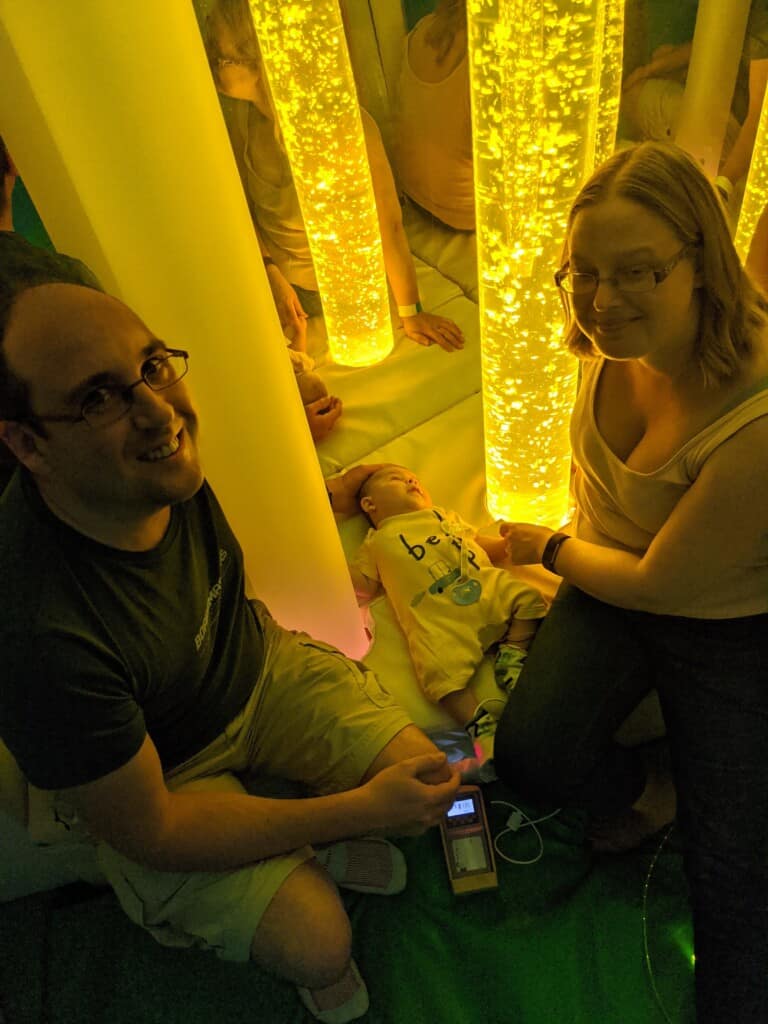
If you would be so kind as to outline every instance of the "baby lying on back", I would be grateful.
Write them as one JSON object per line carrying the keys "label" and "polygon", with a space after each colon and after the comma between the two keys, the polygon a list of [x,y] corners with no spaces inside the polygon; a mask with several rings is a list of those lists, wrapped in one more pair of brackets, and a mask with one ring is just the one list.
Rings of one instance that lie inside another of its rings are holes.
{"label": "baby lying on back", "polygon": [[[495,679],[506,693],[516,684],[530,642],[548,607],[538,591],[495,564],[505,559],[504,539],[483,537],[455,513],[436,506],[413,473],[403,467],[388,465],[376,469],[364,482],[358,493],[359,507],[373,525],[349,569],[358,595],[368,600],[382,588],[389,597],[408,644],[416,675],[427,699],[442,706],[471,736],[485,763],[492,760],[496,717],[479,704],[470,682],[485,653],[495,647]],[[487,764],[481,778],[493,778],[491,766]]]}

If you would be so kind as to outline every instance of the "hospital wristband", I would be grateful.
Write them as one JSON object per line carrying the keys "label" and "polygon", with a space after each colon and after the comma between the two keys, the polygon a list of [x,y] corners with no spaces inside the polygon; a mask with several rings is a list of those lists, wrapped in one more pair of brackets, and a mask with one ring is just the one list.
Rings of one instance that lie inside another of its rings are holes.
{"label": "hospital wristband", "polygon": [[561,546],[566,541],[572,538],[568,534],[560,532],[555,532],[549,538],[544,548],[541,559],[541,564],[549,571],[560,576],[555,567],[555,562]]}
{"label": "hospital wristband", "polygon": [[422,312],[423,308],[419,300],[416,303],[397,307],[398,315],[402,318],[414,316]]}

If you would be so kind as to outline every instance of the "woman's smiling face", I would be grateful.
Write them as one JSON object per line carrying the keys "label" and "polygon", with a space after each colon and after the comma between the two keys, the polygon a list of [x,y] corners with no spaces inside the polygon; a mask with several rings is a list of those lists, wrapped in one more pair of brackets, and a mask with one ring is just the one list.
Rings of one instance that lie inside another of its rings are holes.
{"label": "woman's smiling face", "polygon": [[699,324],[698,277],[695,267],[695,248],[683,258],[654,289],[644,292],[622,292],[611,278],[619,271],[639,267],[662,268],[680,252],[685,243],[666,222],[641,204],[618,196],[610,196],[595,205],[584,207],[574,218],[568,241],[568,264],[573,273],[595,274],[601,279],[595,289],[585,294],[569,296],[573,315],[580,329],[602,355],[610,359],[647,359],[650,364],[664,365],[691,355]]}

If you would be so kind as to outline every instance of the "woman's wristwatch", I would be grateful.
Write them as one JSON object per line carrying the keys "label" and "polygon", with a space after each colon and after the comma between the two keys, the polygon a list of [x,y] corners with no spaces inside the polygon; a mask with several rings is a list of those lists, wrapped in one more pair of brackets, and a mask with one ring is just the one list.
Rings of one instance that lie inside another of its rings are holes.
{"label": "woman's wristwatch", "polygon": [[559,576],[555,567],[555,562],[560,549],[564,542],[571,538],[570,535],[562,532],[554,532],[547,541],[542,554],[541,563],[547,570]]}

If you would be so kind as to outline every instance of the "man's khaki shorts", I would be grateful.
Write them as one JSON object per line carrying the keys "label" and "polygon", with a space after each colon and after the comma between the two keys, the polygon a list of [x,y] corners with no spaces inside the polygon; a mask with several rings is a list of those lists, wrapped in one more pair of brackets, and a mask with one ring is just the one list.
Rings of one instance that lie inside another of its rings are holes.
{"label": "man's khaki shorts", "polygon": [[[244,709],[214,742],[165,776],[169,790],[247,792],[240,777],[256,773],[306,784],[315,793],[339,792],[356,786],[379,753],[411,720],[363,665],[352,661],[331,646],[278,626],[258,601],[251,604],[264,633],[265,653],[263,670]],[[252,940],[265,909],[291,872],[313,855],[309,847],[233,870],[215,873],[161,872],[135,864],[102,842],[98,848],[99,862],[128,916],[166,945],[208,947],[224,960],[247,961]]]}

